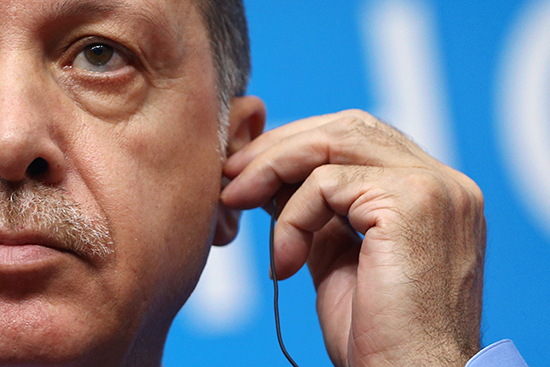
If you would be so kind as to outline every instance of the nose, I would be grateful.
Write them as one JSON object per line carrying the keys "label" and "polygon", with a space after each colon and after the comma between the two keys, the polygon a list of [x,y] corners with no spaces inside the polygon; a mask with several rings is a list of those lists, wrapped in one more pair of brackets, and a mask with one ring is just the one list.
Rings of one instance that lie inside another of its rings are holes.
{"label": "nose", "polygon": [[2,68],[5,64],[0,65],[0,177],[6,181],[17,182],[27,179],[37,180],[50,184],[59,183],[65,176],[66,166],[65,155],[54,138],[55,130],[54,112],[56,107],[52,93],[48,93],[48,82],[46,77],[40,75],[39,68],[29,68],[28,60],[12,60],[11,66],[16,65],[20,68],[9,67]]}

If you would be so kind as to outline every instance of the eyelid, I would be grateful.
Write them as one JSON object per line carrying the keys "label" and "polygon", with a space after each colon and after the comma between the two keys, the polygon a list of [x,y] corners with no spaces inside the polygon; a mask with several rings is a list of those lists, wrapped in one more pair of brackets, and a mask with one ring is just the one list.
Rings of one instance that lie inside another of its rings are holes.
{"label": "eyelid", "polygon": [[113,48],[128,64],[135,65],[138,59],[134,52],[131,51],[128,47],[104,37],[96,36],[88,36],[80,39],[68,46],[63,53],[62,60],[62,68],[72,68],[75,59],[87,46],[95,44],[104,44]]}

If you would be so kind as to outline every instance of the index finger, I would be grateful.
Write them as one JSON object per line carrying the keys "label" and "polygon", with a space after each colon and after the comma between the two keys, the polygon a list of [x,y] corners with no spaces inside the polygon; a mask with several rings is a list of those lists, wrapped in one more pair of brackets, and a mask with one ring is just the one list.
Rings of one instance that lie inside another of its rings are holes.
{"label": "index finger", "polygon": [[353,165],[385,167],[428,166],[416,153],[419,149],[395,131],[379,122],[365,122],[362,118],[344,117],[312,129],[295,134],[275,143],[257,156],[249,151],[234,160],[251,161],[226,188],[220,196],[225,205],[242,210],[264,205],[284,184],[295,184],[304,181],[315,168],[327,164]]}
{"label": "index finger", "polygon": [[295,121],[265,132],[242,149],[228,158],[224,168],[224,175],[230,178],[236,177],[254,158],[290,136],[314,129],[337,120],[343,117],[352,117],[375,121],[377,119],[366,112],[358,110],[349,110],[341,112],[311,117]]}

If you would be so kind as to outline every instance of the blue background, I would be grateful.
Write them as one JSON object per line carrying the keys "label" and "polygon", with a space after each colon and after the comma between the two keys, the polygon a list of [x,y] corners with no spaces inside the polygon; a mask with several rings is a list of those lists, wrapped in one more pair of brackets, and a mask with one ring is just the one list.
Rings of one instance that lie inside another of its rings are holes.
{"label": "blue background", "polygon": [[[486,345],[503,338],[512,338],[530,366],[545,366],[550,355],[546,339],[550,322],[550,232],[545,225],[550,219],[544,211],[525,200],[523,192],[530,189],[515,179],[519,175],[509,166],[507,142],[502,140],[500,72],[520,20],[529,8],[545,2],[517,0],[428,0],[424,1],[324,0],[246,0],[252,42],[254,70],[250,93],[262,96],[268,107],[270,128],[296,119],[351,108],[361,108],[376,114],[383,110],[380,95],[383,87],[376,66],[377,50],[366,39],[375,39],[377,34],[365,36],[365,9],[392,3],[398,6],[418,7],[430,15],[428,35],[435,41],[434,61],[443,84],[437,91],[439,100],[445,100],[444,115],[451,126],[453,165],[473,178],[484,191],[489,232],[486,263],[483,332],[483,341]],[[277,344],[272,311],[272,290],[268,275],[268,216],[259,209],[245,214],[243,231],[246,238],[233,245],[237,254],[227,260],[247,254],[246,261],[218,274],[221,284],[241,277],[252,280],[244,294],[245,304],[238,305],[230,312],[241,313],[237,322],[216,329],[216,317],[223,317],[225,302],[231,302],[231,291],[226,298],[191,300],[175,321],[167,343],[164,361],[166,367],[183,366],[287,366]],[[295,278],[281,283],[281,307],[283,330],[287,347],[300,366],[330,366],[315,314],[315,295],[307,271],[301,271]],[[382,113],[379,117],[398,123]],[[522,121],[517,121],[517,129],[522,129]],[[546,162],[550,157],[540,157]]]}

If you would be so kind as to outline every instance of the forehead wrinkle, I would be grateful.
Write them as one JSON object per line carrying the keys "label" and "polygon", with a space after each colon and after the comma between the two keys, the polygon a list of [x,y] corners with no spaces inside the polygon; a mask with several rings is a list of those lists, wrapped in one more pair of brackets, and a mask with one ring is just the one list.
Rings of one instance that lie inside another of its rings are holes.
{"label": "forehead wrinkle", "polygon": [[159,35],[167,36],[172,39],[176,37],[176,31],[175,26],[168,16],[169,9],[163,9],[157,4],[150,2],[145,2],[141,4],[132,3],[127,1],[121,0],[65,0],[60,2],[45,4],[46,9],[43,9],[42,14],[50,14],[55,18],[79,18],[88,17],[91,21],[99,16],[110,15],[120,15],[122,19],[129,16],[135,18],[140,23],[145,23],[155,31]]}
{"label": "forehead wrinkle", "polygon": [[86,15],[94,14],[101,15],[110,13],[120,8],[126,8],[130,6],[123,1],[115,0],[104,0],[100,1],[88,0],[63,0],[65,1],[52,4],[50,4],[51,10],[44,12],[47,14],[53,14],[57,16],[61,15],[68,17],[80,17]]}
{"label": "forehead wrinkle", "polygon": [[[50,22],[68,18],[74,24],[83,24],[110,19],[121,25],[125,25],[125,33],[130,27],[135,30],[136,35],[147,38],[149,42],[155,45],[155,50],[161,50],[166,55],[166,59],[161,61],[159,65],[160,69],[170,69],[170,65],[177,64],[183,55],[184,43],[186,28],[186,23],[180,20],[185,16],[184,11],[189,11],[190,4],[184,1],[150,1],[133,2],[126,0],[65,0],[61,1],[49,1],[41,4],[40,18],[46,19]],[[140,43],[135,45],[139,47]]]}
{"label": "forehead wrinkle", "polygon": [[181,29],[178,29],[177,24],[170,15],[173,15],[168,8],[162,8],[159,4],[147,3],[142,7],[128,7],[127,10],[130,15],[149,25],[149,27],[155,31],[155,36],[160,36],[166,40],[174,42],[177,42],[181,34]]}

